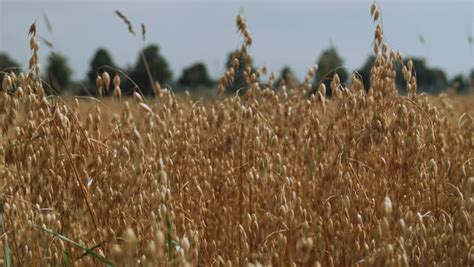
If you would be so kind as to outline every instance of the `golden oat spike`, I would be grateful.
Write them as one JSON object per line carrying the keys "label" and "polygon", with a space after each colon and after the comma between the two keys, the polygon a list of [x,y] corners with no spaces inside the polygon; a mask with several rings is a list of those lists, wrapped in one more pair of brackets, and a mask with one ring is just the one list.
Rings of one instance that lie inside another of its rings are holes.
{"label": "golden oat spike", "polygon": [[31,25],[29,29],[29,34],[27,35],[30,35],[35,36],[36,34],[36,21],[34,21]]}
{"label": "golden oat spike", "polygon": [[372,18],[374,15],[375,10],[376,12],[377,7],[374,1],[371,5],[371,10],[370,11]]}
{"label": "golden oat spike", "polygon": [[125,23],[127,24],[128,28],[128,30],[131,34],[136,35],[136,34],[133,29],[132,25],[130,21],[124,14],[117,10],[115,10],[115,12],[124,22]]}
{"label": "golden oat spike", "polygon": [[146,27],[144,23],[141,24],[142,34],[142,40],[145,41],[146,37]]}

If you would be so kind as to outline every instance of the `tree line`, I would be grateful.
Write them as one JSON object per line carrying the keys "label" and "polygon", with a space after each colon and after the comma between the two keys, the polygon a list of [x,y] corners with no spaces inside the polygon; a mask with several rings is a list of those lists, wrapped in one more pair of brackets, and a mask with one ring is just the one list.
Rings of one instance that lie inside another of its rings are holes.
{"label": "tree line", "polygon": [[[161,53],[158,45],[152,44],[144,48],[138,54],[135,64],[124,68],[119,67],[114,61],[110,53],[104,48],[98,48],[90,61],[88,73],[83,81],[72,81],[72,71],[65,56],[56,52],[51,52],[47,60],[43,78],[56,93],[82,95],[95,95],[95,78],[106,70],[111,74],[119,74],[124,82],[125,93],[134,86],[138,86],[145,95],[152,95],[153,92],[150,79],[164,85],[170,85],[174,88],[195,90],[212,88],[217,82],[210,78],[205,63],[197,62],[183,69],[179,78],[173,80],[173,74],[167,61]],[[468,91],[469,87],[474,83],[474,68],[470,72],[469,78],[460,74],[449,80],[442,69],[429,67],[423,58],[412,58],[415,68],[420,91],[436,93],[451,87],[460,92]],[[320,83],[325,83],[326,88],[330,89],[329,83],[336,72],[342,82],[348,83],[350,74],[336,50],[333,46],[322,52],[317,61],[318,68],[314,82],[315,88]],[[360,68],[353,72],[361,79],[367,91],[370,86],[371,69],[376,58],[371,54]],[[300,84],[290,67],[286,66],[281,71],[276,83],[292,86]],[[19,64],[5,53],[0,53],[0,70],[10,70],[14,72],[19,72]],[[245,86],[243,79],[243,69],[237,69],[235,73],[234,83],[230,89],[234,91]],[[394,61],[394,66],[397,73],[397,84],[401,91],[405,86],[405,82],[401,73],[401,66]],[[232,52],[227,57],[226,66],[231,64]],[[245,59],[241,58],[240,66],[244,66]],[[328,95],[332,94],[329,89]]]}

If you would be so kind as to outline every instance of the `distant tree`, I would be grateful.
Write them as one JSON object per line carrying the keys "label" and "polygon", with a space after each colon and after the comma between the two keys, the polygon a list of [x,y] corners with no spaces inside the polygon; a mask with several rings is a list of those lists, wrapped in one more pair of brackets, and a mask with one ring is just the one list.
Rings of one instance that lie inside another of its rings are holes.
{"label": "distant tree", "polygon": [[432,86],[434,90],[442,90],[446,89],[447,85],[448,85],[448,81],[445,73],[442,69],[438,68],[431,68],[430,71],[430,86]]}
{"label": "distant tree", "polygon": [[470,76],[471,90],[474,90],[474,67],[472,70],[471,68]]}
{"label": "distant tree", "polygon": [[432,83],[432,78],[429,70],[424,59],[420,58],[412,58],[413,64],[418,85],[418,89],[421,91],[430,91],[429,87]]}
{"label": "distant tree", "polygon": [[[414,72],[416,76],[419,91],[435,92],[446,88],[447,84],[447,79],[445,74],[443,70],[438,68],[429,68],[426,64],[425,60],[421,58],[412,58],[414,66]],[[374,55],[370,55],[367,59],[363,66],[357,71],[360,75],[363,81],[364,86],[367,91],[370,86],[370,79],[372,66],[374,65],[376,58]],[[396,84],[399,90],[404,91],[406,88],[406,81],[405,81],[401,71],[402,67],[397,61],[393,62],[394,69],[397,73]],[[404,60],[404,64],[407,64],[408,60]]]}
{"label": "distant tree", "polygon": [[[246,59],[242,56],[240,56],[239,61],[239,67],[237,70],[233,70],[235,71],[234,80],[233,84],[228,88],[231,91],[235,91],[246,86],[246,85],[243,74],[244,74],[244,67],[246,64]],[[226,63],[225,67],[227,68],[231,65],[233,57],[234,52],[232,52],[228,54]],[[256,70],[255,69],[251,64],[251,68],[252,72]]]}
{"label": "distant tree", "polygon": [[49,56],[47,61],[48,61],[46,68],[46,80],[52,85],[55,90],[59,90],[60,93],[68,89],[71,81],[72,70],[68,65],[66,57],[58,53],[53,52]]}
{"label": "distant tree", "polygon": [[150,80],[143,59],[142,52],[150,70],[151,75],[154,81],[157,81],[161,84],[167,83],[171,81],[172,77],[172,73],[168,64],[166,60],[159,52],[159,47],[155,43],[144,48],[138,56],[137,61],[132,71],[130,76],[134,81],[140,88],[145,95],[149,95],[153,94],[153,86],[155,85],[150,85]]}
{"label": "distant tree", "polygon": [[4,71],[11,68],[11,71],[15,72],[13,73],[17,73],[21,72],[17,69],[19,66],[19,64],[11,58],[10,57],[8,54],[1,52],[0,53],[0,71]]}
{"label": "distant tree", "polygon": [[[416,77],[418,88],[419,91],[434,92],[445,89],[448,84],[446,76],[443,70],[436,68],[431,68],[427,66],[425,59],[413,57],[412,59],[414,68],[414,73]],[[401,71],[402,65],[396,64],[397,77],[396,80],[397,86],[400,88],[406,88],[406,81],[405,81]],[[408,59],[404,60],[404,64],[407,64]]]}
{"label": "distant tree", "polygon": [[100,75],[104,70],[103,66],[107,65],[115,68],[116,66],[109,52],[104,48],[99,48],[95,53],[91,61],[90,62],[90,68],[87,74],[87,76],[89,83],[94,84],[98,74]]}
{"label": "distant tree", "polygon": [[189,67],[184,69],[181,76],[178,81],[179,84],[183,86],[187,86],[193,88],[195,88],[201,86],[208,86],[212,85],[212,82],[208,75],[207,69],[205,65],[204,64],[199,62],[194,64]]}
{"label": "distant tree", "polygon": [[347,72],[344,68],[340,68],[343,66],[343,60],[338,54],[335,48],[331,47],[323,52],[320,57],[317,63],[319,67],[317,71],[315,79],[317,83],[322,81],[326,86],[329,97],[332,94],[330,86],[333,76],[337,73],[339,77],[341,82],[345,82],[349,76]]}
{"label": "distant tree", "polygon": [[281,82],[284,82],[289,88],[293,88],[297,86],[298,82],[293,72],[289,66],[285,66],[281,71],[280,76],[276,83],[276,85],[280,85]]}
{"label": "distant tree", "polygon": [[462,74],[459,74],[454,77],[453,78],[450,83],[453,88],[459,93],[464,93],[468,91],[468,83],[465,78]]}
{"label": "distant tree", "polygon": [[372,66],[374,65],[376,57],[374,55],[370,55],[366,60],[363,66],[358,70],[357,71],[359,75],[360,75],[364,86],[367,91],[369,90],[370,86],[370,79]]}

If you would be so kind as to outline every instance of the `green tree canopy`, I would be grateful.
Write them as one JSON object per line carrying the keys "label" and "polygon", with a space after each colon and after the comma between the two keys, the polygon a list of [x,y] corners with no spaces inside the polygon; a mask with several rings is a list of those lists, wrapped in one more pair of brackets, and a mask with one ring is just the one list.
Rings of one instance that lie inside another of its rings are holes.
{"label": "green tree canopy", "polygon": [[150,85],[150,80],[141,53],[142,53],[149,67],[151,75],[154,81],[157,81],[161,84],[168,83],[172,78],[172,73],[169,66],[167,61],[160,53],[159,47],[155,43],[144,48],[140,53],[130,76],[134,81],[141,89],[144,94],[149,95],[153,94],[153,86],[155,85]]}
{"label": "green tree canopy", "polygon": [[284,66],[281,71],[280,76],[276,83],[276,85],[278,85],[283,81],[284,81],[286,85],[290,88],[297,86],[298,82],[293,72],[289,66]]}
{"label": "green tree canopy", "polygon": [[68,64],[66,57],[58,53],[54,52],[48,56],[46,70],[46,79],[54,89],[60,92],[67,90],[70,84],[71,80],[72,71]]}
{"label": "green tree canopy", "polygon": [[212,85],[212,82],[208,75],[207,69],[205,65],[203,63],[199,62],[194,64],[189,67],[184,69],[181,76],[178,81],[180,85],[187,86],[192,87],[190,88],[195,88],[199,86],[208,86]]}
{"label": "green tree canopy", "polygon": [[365,89],[366,90],[368,91],[370,87],[370,79],[372,66],[374,65],[376,57],[374,55],[370,55],[366,60],[362,67],[359,69],[357,71],[361,78]]}
{"label": "green tree canopy", "polygon": [[474,87],[474,67],[472,70],[471,68],[470,75],[471,89],[473,89]]}
{"label": "green tree canopy", "polygon": [[341,82],[343,83],[347,80],[348,76],[347,71],[343,68],[343,60],[338,54],[335,48],[332,47],[322,52],[317,63],[319,67],[317,71],[315,79],[317,83],[322,81],[326,86],[327,90],[327,94],[330,96],[332,94],[330,86],[333,76],[337,73],[339,77]]}
{"label": "green tree canopy", "polygon": [[[430,74],[425,60],[421,58],[410,58],[412,59],[416,77],[419,90],[421,91],[425,88],[431,83],[430,78]],[[399,75],[399,77],[403,79],[403,75]],[[408,60],[406,60],[405,65],[407,61]]]}
{"label": "green tree canopy", "polygon": [[[410,59],[412,59],[414,68],[414,72],[416,76],[418,88],[419,91],[432,92],[438,91],[446,88],[448,84],[446,76],[443,70],[436,68],[431,68],[427,66],[425,59],[415,57]],[[402,66],[396,63],[397,78],[396,79],[397,86],[400,88],[405,88],[406,84],[401,70]],[[407,64],[408,60],[409,59],[405,59],[403,64]]]}
{"label": "green tree canopy", "polygon": [[[425,91],[432,92],[446,88],[447,84],[447,79],[444,71],[438,68],[429,68],[426,64],[425,60],[421,58],[412,58],[417,79],[418,87],[420,91]],[[370,87],[370,78],[372,66],[374,65],[376,59],[374,55],[370,55],[366,60],[362,67],[357,71],[360,75],[363,81],[364,86],[367,91]],[[401,70],[402,66],[395,61],[394,60],[393,65],[397,73],[396,84],[399,90],[405,90],[406,84]],[[404,60],[404,64],[407,64],[408,60]]]}
{"label": "green tree canopy", "polygon": [[104,70],[103,66],[107,65],[115,68],[116,66],[109,52],[104,48],[99,48],[95,53],[91,61],[90,62],[90,66],[89,70],[87,74],[88,81],[92,84],[94,84],[98,74],[100,75]]}
{"label": "green tree canopy", "polygon": [[468,83],[465,78],[462,74],[459,74],[454,77],[453,78],[450,83],[453,88],[459,93],[464,93],[468,91]]}
{"label": "green tree canopy", "polygon": [[442,69],[438,68],[431,68],[429,78],[430,76],[430,86],[434,86],[433,87],[435,90],[446,89],[447,84],[448,86],[448,81],[445,73]]}
{"label": "green tree canopy", "polygon": [[[239,62],[239,67],[237,70],[233,70],[235,71],[234,79],[234,83],[228,89],[231,91],[235,91],[245,86],[246,86],[243,75],[244,73],[244,67],[246,64],[246,60],[244,56],[240,55]],[[232,65],[232,61],[234,52],[230,52],[227,57],[226,63],[225,68],[226,66],[226,69]],[[255,69],[252,64],[251,67],[252,72],[256,70]]]}
{"label": "green tree canopy", "polygon": [[17,69],[19,66],[19,64],[11,58],[10,57],[8,54],[1,52],[0,53],[0,71],[4,71],[7,69],[13,68],[11,69],[14,73],[18,73],[20,72],[19,69]]}

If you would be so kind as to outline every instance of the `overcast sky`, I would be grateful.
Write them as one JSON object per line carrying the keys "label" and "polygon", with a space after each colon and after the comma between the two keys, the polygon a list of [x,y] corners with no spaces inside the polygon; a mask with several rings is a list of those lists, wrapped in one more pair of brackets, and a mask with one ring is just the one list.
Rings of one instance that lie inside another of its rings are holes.
{"label": "overcast sky", "polygon": [[[290,66],[298,77],[303,77],[309,67],[315,63],[321,52],[333,43],[349,70],[360,68],[371,51],[374,26],[370,18],[370,0],[338,1],[266,1],[262,0],[244,1],[221,0],[217,1],[180,0],[170,1],[118,1],[110,0],[94,1],[0,0],[0,51],[6,52],[25,67],[30,56],[27,33],[30,24],[36,19],[39,33],[54,44],[54,50],[66,55],[73,69],[75,78],[84,78],[91,58],[98,47],[104,47],[110,51],[116,63],[123,67],[136,61],[137,53],[143,44],[140,38],[131,36],[114,12],[117,8],[133,22],[136,31],[140,32],[140,22],[147,26],[147,43],[157,43],[171,66],[176,79],[180,75],[182,69],[198,61],[206,62],[211,75],[216,79],[223,71],[227,53],[240,46],[241,40],[235,28],[235,17],[239,12],[243,13],[254,39],[251,52],[254,56],[256,67],[264,64],[278,73],[284,65]],[[473,45],[468,43],[468,36],[473,36],[474,12],[473,0],[449,1],[434,0],[388,1],[379,0],[385,34],[390,46],[406,55],[426,57],[429,66],[442,67],[450,77],[460,72],[467,73],[473,67],[474,57]],[[52,50],[43,44],[40,48],[40,62],[45,66],[47,54]],[[53,29],[52,33],[48,32],[43,17],[43,12],[48,16]],[[425,46],[419,41],[420,33],[425,40]]]}

